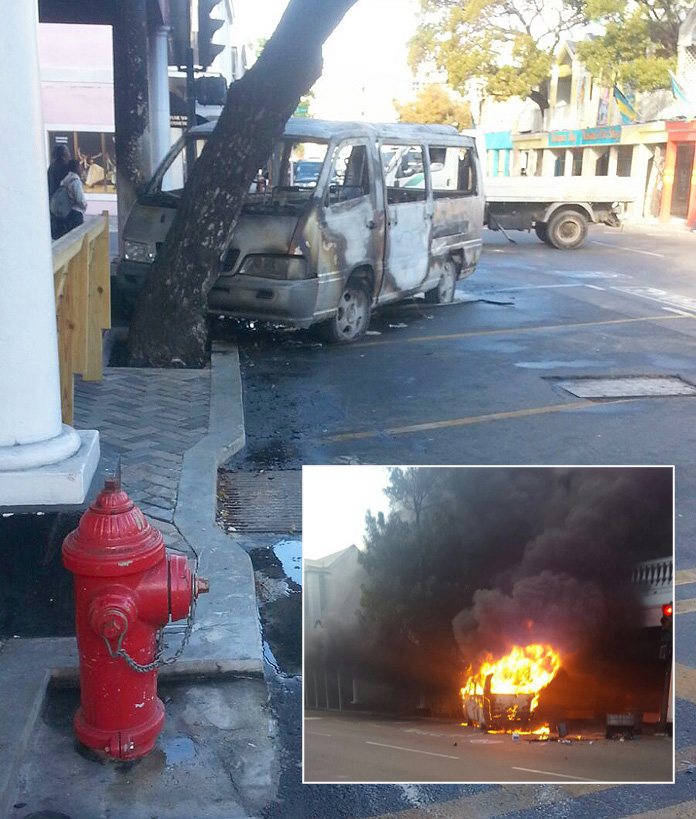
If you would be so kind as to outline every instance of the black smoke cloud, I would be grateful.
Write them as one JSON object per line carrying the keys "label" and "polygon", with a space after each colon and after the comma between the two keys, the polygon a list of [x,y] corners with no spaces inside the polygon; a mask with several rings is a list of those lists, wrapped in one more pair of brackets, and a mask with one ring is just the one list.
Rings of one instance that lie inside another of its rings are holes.
{"label": "black smoke cloud", "polygon": [[[611,634],[617,634],[639,621],[639,602],[629,580],[632,569],[640,561],[672,554],[672,491],[671,470],[636,468],[516,470],[481,470],[478,494],[490,498],[490,486],[496,486],[499,516],[488,528],[479,520],[475,528],[484,548],[481,566],[488,579],[473,595],[472,603],[457,614],[453,622],[454,635],[468,663],[489,652],[496,657],[508,652],[512,644],[549,643],[563,654],[579,652]],[[505,532],[506,500],[510,498],[516,527]],[[460,481],[476,480],[475,470],[466,470]],[[486,556],[485,543],[491,547]]]}

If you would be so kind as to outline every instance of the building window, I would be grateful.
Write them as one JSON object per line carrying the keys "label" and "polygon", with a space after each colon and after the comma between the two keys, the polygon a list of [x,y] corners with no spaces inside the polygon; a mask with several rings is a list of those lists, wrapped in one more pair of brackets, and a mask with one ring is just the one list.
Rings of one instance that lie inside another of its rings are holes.
{"label": "building window", "polygon": [[566,151],[558,151],[560,152],[555,152],[556,156],[554,166],[554,176],[565,176],[566,155]]}
{"label": "building window", "polygon": [[559,77],[557,83],[556,104],[569,104],[571,98],[572,76],[568,76],[566,77]]}
{"label": "building window", "polygon": [[582,176],[583,154],[583,148],[577,149],[572,149],[572,176]]}
{"label": "building window", "polygon": [[595,173],[596,176],[607,176],[608,172],[609,151],[607,148],[597,159]]}
{"label": "building window", "polygon": [[115,138],[113,133],[83,132],[49,132],[49,163],[56,145],[67,145],[72,158],[76,158],[80,166],[80,175],[86,194],[95,193],[105,193],[116,194]]}
{"label": "building window", "polygon": [[616,175],[619,177],[631,177],[631,171],[633,151],[633,146],[620,146],[617,150],[617,166]]}

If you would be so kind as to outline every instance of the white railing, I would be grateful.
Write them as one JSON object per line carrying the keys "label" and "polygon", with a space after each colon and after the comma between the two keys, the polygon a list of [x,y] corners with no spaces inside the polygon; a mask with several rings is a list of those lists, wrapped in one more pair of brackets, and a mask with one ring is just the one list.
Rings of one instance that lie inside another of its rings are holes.
{"label": "white railing", "polygon": [[662,593],[668,590],[671,592],[673,580],[673,561],[671,555],[669,557],[643,562],[635,566],[631,578],[632,583],[640,586],[643,596]]}

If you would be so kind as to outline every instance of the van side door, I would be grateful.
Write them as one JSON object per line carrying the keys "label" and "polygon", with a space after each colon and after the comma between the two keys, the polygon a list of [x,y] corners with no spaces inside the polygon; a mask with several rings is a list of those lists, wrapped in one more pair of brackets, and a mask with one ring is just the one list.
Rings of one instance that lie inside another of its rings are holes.
{"label": "van side door", "polygon": [[367,137],[342,140],[335,146],[329,159],[329,170],[319,206],[318,221],[320,236],[320,245],[318,249],[317,269],[320,285],[316,313],[321,314],[328,310],[335,310],[348,278],[357,267],[371,268],[374,284],[378,285],[382,274],[384,239],[384,219],[381,194],[376,185],[373,148]]}
{"label": "van side door", "polygon": [[397,144],[384,141],[379,143],[384,177],[387,221],[385,247],[385,270],[380,301],[392,300],[405,293],[416,291],[426,278],[428,271],[433,207],[432,198],[426,185],[427,176],[423,144]]}

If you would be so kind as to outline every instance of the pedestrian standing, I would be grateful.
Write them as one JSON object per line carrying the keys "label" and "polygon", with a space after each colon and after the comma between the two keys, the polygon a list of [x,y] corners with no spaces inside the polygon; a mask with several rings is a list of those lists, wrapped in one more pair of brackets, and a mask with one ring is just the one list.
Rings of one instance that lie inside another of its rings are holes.
{"label": "pedestrian standing", "polygon": [[77,160],[73,159],[68,162],[68,172],[60,184],[66,189],[69,198],[71,209],[64,221],[64,227],[63,234],[84,223],[84,214],[87,208],[87,204],[81,179],[79,175],[79,164]]}
{"label": "pedestrian standing", "polygon": [[[48,183],[49,201],[51,200],[68,172],[68,164],[71,159],[70,152],[66,144],[59,144],[54,146],[51,163],[48,169]],[[53,240],[59,238],[65,231],[63,223],[63,218],[51,211],[51,232]]]}

